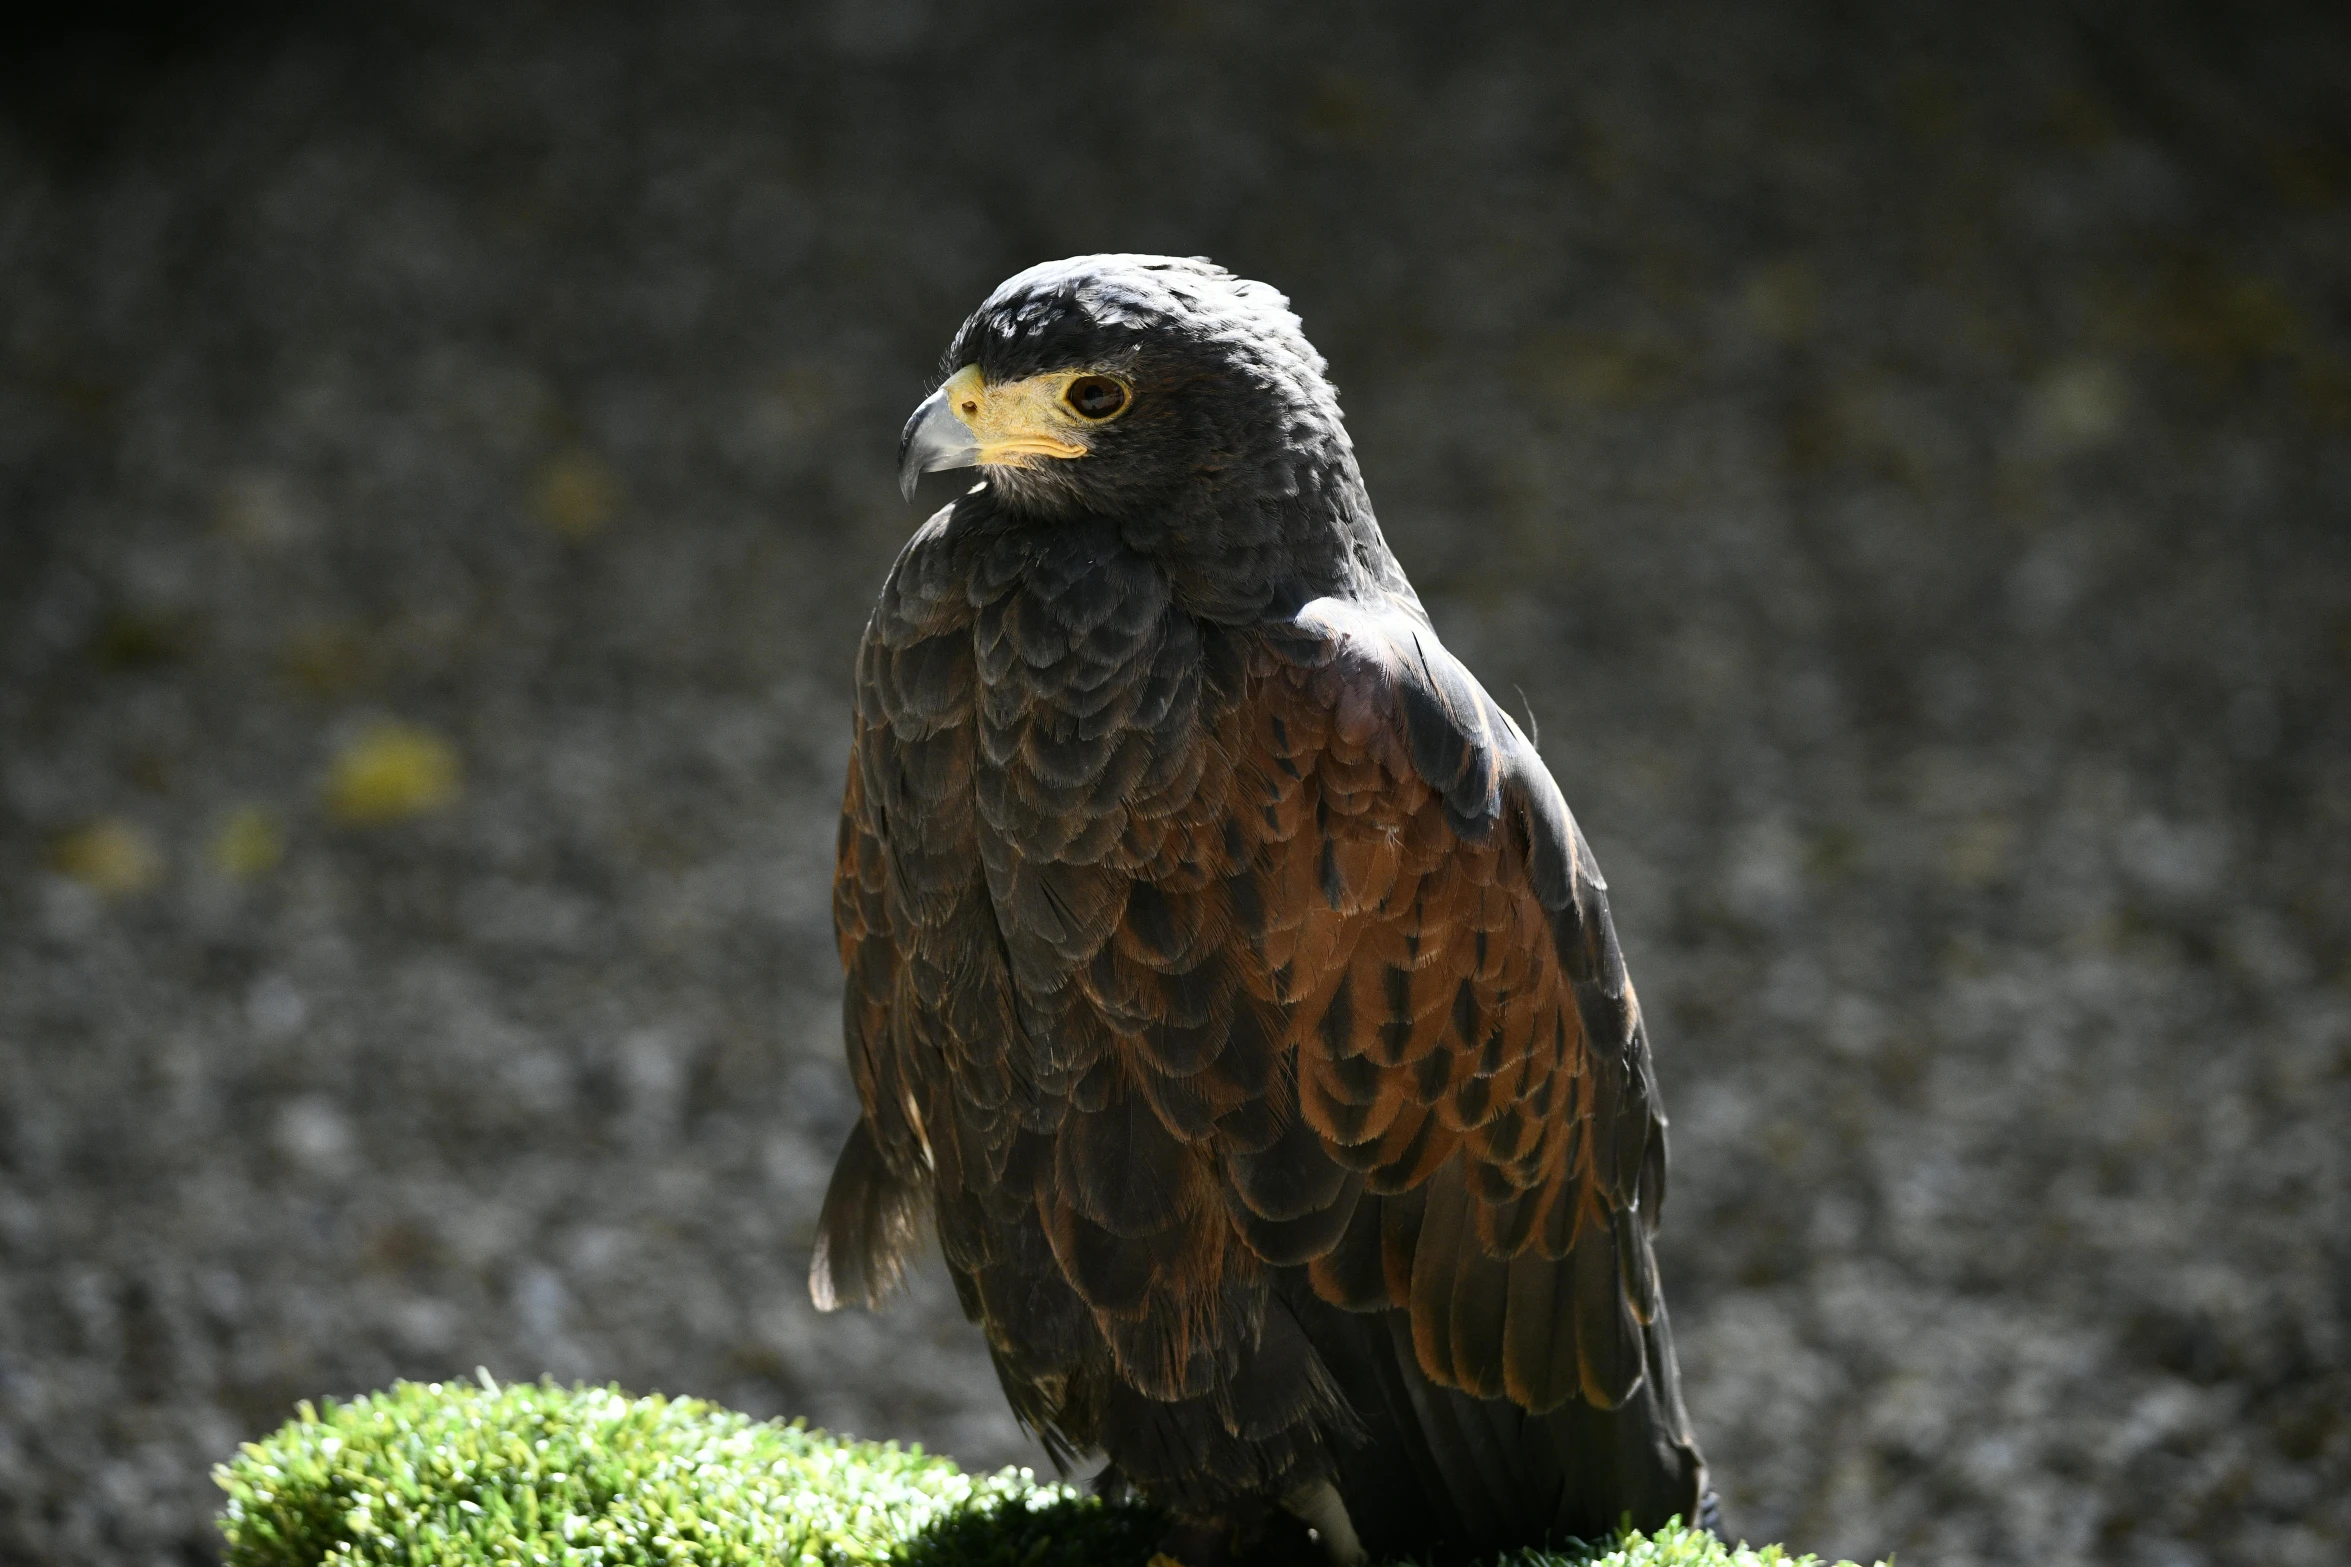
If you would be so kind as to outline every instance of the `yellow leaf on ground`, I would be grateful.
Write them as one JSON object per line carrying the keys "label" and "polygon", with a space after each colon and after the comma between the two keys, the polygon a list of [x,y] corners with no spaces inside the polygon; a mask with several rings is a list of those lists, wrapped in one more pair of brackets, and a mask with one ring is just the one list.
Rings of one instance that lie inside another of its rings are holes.
{"label": "yellow leaf on ground", "polygon": [[567,539],[580,540],[595,534],[610,522],[618,506],[618,483],[603,463],[588,453],[576,452],[553,459],[542,469],[533,499],[533,510],[542,524]]}
{"label": "yellow leaf on ground", "polygon": [[249,805],[234,810],[222,823],[210,842],[209,855],[216,869],[234,881],[248,881],[275,868],[284,855],[283,834],[275,815],[264,807]]}
{"label": "yellow leaf on ground", "polygon": [[135,824],[110,818],[90,822],[60,837],[53,846],[51,861],[55,870],[107,897],[122,897],[142,892],[156,884],[163,870],[162,858],[150,833]]}
{"label": "yellow leaf on ground", "polygon": [[461,766],[454,748],[429,730],[390,721],[372,726],[355,736],[336,756],[326,788],[327,803],[332,813],[345,823],[368,824],[403,819],[444,808],[455,801],[462,790]]}

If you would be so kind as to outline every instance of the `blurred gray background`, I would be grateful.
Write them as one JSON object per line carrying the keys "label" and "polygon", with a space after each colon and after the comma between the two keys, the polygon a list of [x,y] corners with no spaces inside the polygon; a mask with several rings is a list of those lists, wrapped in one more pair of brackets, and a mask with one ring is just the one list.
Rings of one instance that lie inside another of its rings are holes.
{"label": "blurred gray background", "polygon": [[209,1560],[210,1463],[310,1398],[412,1376],[607,1379],[929,1444],[974,1462],[1032,1461],[935,1266],[888,1316],[815,1317],[802,1284],[815,1203],[850,1111],[826,893],[855,636],[892,553],[922,516],[891,485],[894,439],[962,312],[1017,267],[1094,248],[1203,252],[1288,290],[1333,366],[1383,521],[1449,643],[1540,726],[1541,745],[1607,868],[1675,1115],[1665,1258],[1696,1418],[1740,1534],[1913,1563],[2333,1564],[2351,1556],[2351,25],[2324,5],[1380,5],[1299,15],[1241,2],[1019,8],[882,0],[196,9],[166,27],[52,26],[8,47],[0,109],[0,1562]]}

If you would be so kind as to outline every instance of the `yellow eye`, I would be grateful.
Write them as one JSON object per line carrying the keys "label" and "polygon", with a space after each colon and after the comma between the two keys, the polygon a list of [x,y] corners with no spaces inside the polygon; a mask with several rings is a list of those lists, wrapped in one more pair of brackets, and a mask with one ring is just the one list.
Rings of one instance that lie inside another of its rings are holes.
{"label": "yellow eye", "polygon": [[1064,400],[1080,417],[1093,421],[1107,420],[1122,412],[1129,400],[1129,392],[1122,383],[1107,376],[1088,375],[1074,379],[1063,393]]}

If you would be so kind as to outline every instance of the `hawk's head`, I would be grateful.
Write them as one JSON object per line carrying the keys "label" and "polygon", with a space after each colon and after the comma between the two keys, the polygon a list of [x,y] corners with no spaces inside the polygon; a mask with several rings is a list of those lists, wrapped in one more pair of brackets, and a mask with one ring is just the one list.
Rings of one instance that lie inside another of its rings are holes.
{"label": "hawk's head", "polygon": [[1219,534],[1234,508],[1299,512],[1274,531],[1368,514],[1334,391],[1282,293],[1199,259],[1105,253],[1039,265],[1002,283],[961,326],[946,357],[944,384],[912,415],[901,444],[901,483],[908,496],[924,472],[979,465],[1001,506],[1035,516],[1090,515],[1124,523],[1180,527],[1185,514]]}

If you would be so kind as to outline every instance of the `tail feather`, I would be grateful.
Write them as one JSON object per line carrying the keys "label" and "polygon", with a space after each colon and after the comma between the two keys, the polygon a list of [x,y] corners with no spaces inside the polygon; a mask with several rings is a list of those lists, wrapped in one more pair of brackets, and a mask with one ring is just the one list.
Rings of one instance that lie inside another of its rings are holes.
{"label": "tail feather", "polygon": [[1337,1453],[1336,1487],[1373,1557],[1458,1562],[1513,1547],[1606,1539],[1624,1521],[1651,1529],[1674,1517],[1713,1528],[1718,1522],[1703,1462],[1688,1432],[1664,1308],[1641,1331],[1649,1371],[1612,1410],[1573,1398],[1548,1413],[1534,1415],[1505,1397],[1482,1398],[1433,1384],[1421,1370],[1407,1313],[1397,1310],[1352,1314],[1310,1298],[1300,1305],[1301,1321],[1368,1430],[1365,1442]]}
{"label": "tail feather", "polygon": [[846,1303],[878,1307],[901,1285],[906,1257],[915,1244],[923,1200],[922,1188],[895,1173],[883,1158],[866,1121],[861,1117],[853,1128],[837,1162],[821,1209],[809,1281],[811,1297],[818,1310],[831,1311]]}

